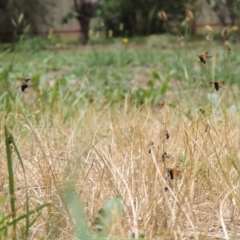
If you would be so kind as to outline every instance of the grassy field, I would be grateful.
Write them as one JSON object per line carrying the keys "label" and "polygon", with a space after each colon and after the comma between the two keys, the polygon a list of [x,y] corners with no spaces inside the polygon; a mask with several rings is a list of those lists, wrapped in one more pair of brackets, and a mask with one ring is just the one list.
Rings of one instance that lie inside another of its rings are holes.
{"label": "grassy field", "polygon": [[[240,105],[239,94],[240,56],[240,45],[236,43],[231,44],[231,54],[224,46],[224,38],[208,42],[203,39],[186,41],[179,43],[174,36],[163,35],[131,40],[125,44],[118,38],[110,44],[92,45],[85,47],[37,39],[28,39],[11,46],[1,45],[0,65],[1,103],[1,169],[0,202],[1,206],[0,237],[6,239],[138,239],[240,239],[240,192],[239,179],[240,173],[239,152],[240,130],[239,111]],[[31,78],[28,88],[22,93],[20,89],[19,77]],[[204,50],[214,57],[207,60],[206,64],[201,63],[198,57]],[[212,81],[224,81],[224,86],[217,91],[208,84]]]}

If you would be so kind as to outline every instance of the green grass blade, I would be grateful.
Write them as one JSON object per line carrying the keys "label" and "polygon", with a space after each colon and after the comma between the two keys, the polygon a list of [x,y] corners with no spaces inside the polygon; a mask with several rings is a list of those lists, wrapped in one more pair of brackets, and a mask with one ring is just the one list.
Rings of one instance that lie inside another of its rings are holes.
{"label": "green grass blade", "polygon": [[81,204],[77,196],[73,187],[69,185],[65,191],[65,194],[66,200],[70,208],[73,221],[75,225],[74,228],[75,226],[76,235],[78,239],[91,240],[91,238],[88,231],[87,226],[83,212]]}
{"label": "green grass blade", "polygon": [[[48,206],[49,204],[50,203],[45,203],[37,207],[33,210],[28,211],[27,213],[16,218],[12,221],[7,223],[1,228],[0,227],[0,232],[4,230],[5,229],[7,229],[7,227],[12,226],[16,226],[17,223],[23,219],[28,218],[28,220],[30,216],[35,213],[40,211],[42,209]],[[34,218],[33,223],[35,220]],[[32,226],[32,223],[31,224]]]}
{"label": "green grass blade", "polygon": [[10,203],[12,215],[13,223],[14,221],[13,228],[13,239],[15,239],[14,233],[15,234],[16,232],[16,220],[15,222],[16,216],[15,199],[14,181],[13,165],[12,160],[12,153],[10,145],[12,139],[11,138],[9,135],[7,127],[5,125],[5,135],[6,149],[7,157],[8,175],[9,187],[10,199]]}
{"label": "green grass blade", "polygon": [[29,218],[28,211],[29,213],[29,201],[28,190],[27,183],[26,174],[23,162],[21,158],[21,156],[16,145],[14,140],[12,136],[11,138],[13,146],[18,158],[23,171],[24,178],[25,184],[25,190],[26,194],[25,192],[26,198],[26,220],[25,235],[26,239],[28,238],[29,230],[30,229]]}

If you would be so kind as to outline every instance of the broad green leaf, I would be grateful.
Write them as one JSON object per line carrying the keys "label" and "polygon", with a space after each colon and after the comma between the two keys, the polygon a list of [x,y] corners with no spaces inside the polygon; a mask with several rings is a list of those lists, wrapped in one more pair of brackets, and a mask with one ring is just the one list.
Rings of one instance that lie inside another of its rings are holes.
{"label": "broad green leaf", "polygon": [[97,217],[93,223],[92,226],[103,232],[107,235],[109,232],[112,226],[118,222],[122,214],[122,205],[121,198],[118,196],[106,202],[103,207],[99,210]]}
{"label": "broad green leaf", "polygon": [[160,79],[159,75],[156,71],[152,71],[152,76],[154,79],[158,79],[159,80]]}
{"label": "broad green leaf", "polygon": [[166,93],[169,87],[168,86],[168,81],[164,83],[161,88],[161,93],[162,95]]}
{"label": "broad green leaf", "polygon": [[65,191],[65,197],[71,211],[71,215],[73,219],[75,231],[76,231],[76,237],[77,235],[78,239],[87,240],[91,240],[91,238],[88,231],[87,224],[85,220],[85,217],[83,213],[82,207],[78,198],[73,187],[71,186],[69,186]]}

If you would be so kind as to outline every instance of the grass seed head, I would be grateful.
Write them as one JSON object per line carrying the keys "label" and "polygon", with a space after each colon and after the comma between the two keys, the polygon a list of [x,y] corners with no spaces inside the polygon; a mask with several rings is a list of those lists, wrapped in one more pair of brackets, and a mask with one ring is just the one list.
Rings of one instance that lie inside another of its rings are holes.
{"label": "grass seed head", "polygon": [[209,32],[206,37],[206,41],[212,41],[213,39],[211,32]]}
{"label": "grass seed head", "polygon": [[231,47],[231,45],[229,41],[227,39],[224,43],[224,47],[227,48]]}
{"label": "grass seed head", "polygon": [[169,139],[170,137],[169,131],[166,129],[165,134],[166,139]]}
{"label": "grass seed head", "polygon": [[181,34],[179,37],[178,35],[177,42],[180,43],[184,41],[184,38]]}
{"label": "grass seed head", "polygon": [[154,142],[150,141],[148,145],[149,147],[148,153],[151,154],[152,153],[152,149],[154,145]]}
{"label": "grass seed head", "polygon": [[186,10],[186,16],[185,17],[186,21],[190,21],[194,20],[194,15],[192,11],[188,10]]}
{"label": "grass seed head", "polygon": [[123,31],[124,29],[124,24],[122,23],[120,23],[119,27],[119,31]]}
{"label": "grass seed head", "polygon": [[231,54],[231,43],[227,40],[224,42],[224,46],[227,50],[228,54]]}
{"label": "grass seed head", "polygon": [[229,31],[227,27],[224,27],[221,32],[222,37],[226,39],[229,35]]}
{"label": "grass seed head", "polygon": [[206,25],[205,28],[208,33],[210,33],[214,30],[213,29],[210,25]]}
{"label": "grass seed head", "polygon": [[227,49],[229,55],[230,53],[231,55],[231,47],[230,47]]}
{"label": "grass seed head", "polygon": [[159,19],[163,21],[167,21],[168,18],[166,13],[162,11],[163,12],[159,12],[158,17],[159,15]]}
{"label": "grass seed head", "polygon": [[53,35],[54,31],[54,29],[53,28],[49,28],[47,36],[48,39],[51,39]]}
{"label": "grass seed head", "polygon": [[113,31],[110,29],[108,32],[108,37],[111,38],[113,37]]}
{"label": "grass seed head", "polygon": [[170,155],[165,152],[162,154],[162,161],[165,161],[166,159],[172,157]]}

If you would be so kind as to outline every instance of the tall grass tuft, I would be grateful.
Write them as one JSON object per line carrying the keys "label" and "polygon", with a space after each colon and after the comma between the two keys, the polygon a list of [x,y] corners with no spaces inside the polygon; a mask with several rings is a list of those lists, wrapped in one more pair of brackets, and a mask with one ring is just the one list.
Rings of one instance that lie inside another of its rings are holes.
{"label": "tall grass tuft", "polygon": [[[29,204],[28,187],[26,174],[23,162],[20,154],[16,145],[13,137],[5,125],[5,136],[6,152],[8,171],[8,180],[10,204],[11,208],[10,213],[5,216],[4,215],[0,221],[0,237],[2,233],[3,234],[9,236],[13,239],[20,239],[20,235],[22,239],[28,239],[29,235],[30,229],[36,221],[37,217],[33,217],[30,219],[31,215],[37,214],[38,215],[40,210],[44,208],[50,204],[42,204],[38,206],[32,210],[29,209]],[[13,156],[14,152],[15,152],[20,163],[22,170],[24,179],[25,187],[25,213],[19,216],[17,212],[21,206],[17,206],[16,201],[15,185],[14,176],[14,171]],[[20,228],[21,232],[16,228],[22,219],[25,219],[25,223],[24,228]]]}

